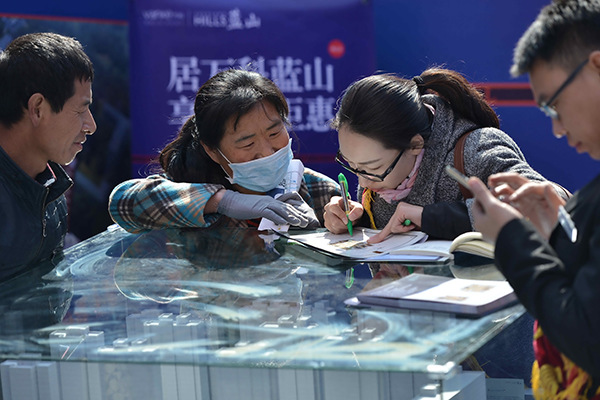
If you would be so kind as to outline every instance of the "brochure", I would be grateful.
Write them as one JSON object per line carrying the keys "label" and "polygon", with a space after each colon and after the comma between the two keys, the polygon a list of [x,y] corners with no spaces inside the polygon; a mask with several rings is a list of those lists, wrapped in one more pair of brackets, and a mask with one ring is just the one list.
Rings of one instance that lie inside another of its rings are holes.
{"label": "brochure", "polygon": [[446,240],[428,240],[428,235],[420,231],[412,231],[400,234],[393,234],[380,243],[374,244],[367,243],[367,239],[381,231],[365,228],[356,228],[352,236],[348,233],[342,234],[333,234],[325,229],[321,229],[306,233],[276,232],[280,235],[326,255],[345,258],[356,261],[379,262],[418,262],[425,263],[430,262],[437,263],[452,260],[456,251],[493,259],[494,255],[494,246],[484,241],[480,232],[468,232],[460,235],[452,241]]}
{"label": "brochure", "polygon": [[356,261],[419,262],[438,262],[447,260],[450,254],[430,253],[422,253],[414,252],[402,254],[398,250],[418,243],[425,244],[428,236],[422,231],[412,231],[400,234],[391,235],[383,241],[375,244],[370,244],[366,241],[380,231],[366,228],[356,228],[352,234],[335,234],[322,229],[308,233],[302,233],[294,234],[290,232],[285,233],[279,232],[279,234],[319,252],[332,256],[340,257]]}
{"label": "brochure", "polygon": [[515,303],[517,299],[512,288],[507,281],[463,279],[415,273],[371,290],[359,293],[355,299],[349,299],[346,304],[373,305],[406,309],[448,312],[468,316],[481,316]]}

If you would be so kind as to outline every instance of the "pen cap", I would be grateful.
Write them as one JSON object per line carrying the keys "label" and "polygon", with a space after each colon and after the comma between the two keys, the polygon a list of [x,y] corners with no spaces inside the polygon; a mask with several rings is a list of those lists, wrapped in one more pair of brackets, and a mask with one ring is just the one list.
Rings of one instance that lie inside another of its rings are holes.
{"label": "pen cap", "polygon": [[304,170],[304,165],[300,160],[296,159],[292,159],[289,164],[287,172],[284,179],[283,185],[285,189],[285,193],[293,192],[294,191],[298,192],[300,188],[303,176]]}

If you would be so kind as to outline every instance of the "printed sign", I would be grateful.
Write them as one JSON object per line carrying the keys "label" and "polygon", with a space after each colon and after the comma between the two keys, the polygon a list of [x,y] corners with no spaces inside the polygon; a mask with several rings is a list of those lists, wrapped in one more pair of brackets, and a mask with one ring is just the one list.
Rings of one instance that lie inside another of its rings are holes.
{"label": "printed sign", "polygon": [[337,136],[328,124],[335,114],[336,102],[344,89],[353,81],[375,72],[375,59],[372,5],[359,0],[310,1],[287,4],[293,2],[276,0],[251,4],[247,1],[216,2],[191,0],[183,1],[132,1],[130,10],[131,74],[132,160],[133,176],[147,175],[146,166],[177,133],[183,122],[192,114],[196,91],[209,78],[221,70],[234,67],[254,70],[271,79],[281,88],[289,103],[292,130],[295,134],[295,153],[306,165],[333,177],[338,173],[333,160],[337,149]]}

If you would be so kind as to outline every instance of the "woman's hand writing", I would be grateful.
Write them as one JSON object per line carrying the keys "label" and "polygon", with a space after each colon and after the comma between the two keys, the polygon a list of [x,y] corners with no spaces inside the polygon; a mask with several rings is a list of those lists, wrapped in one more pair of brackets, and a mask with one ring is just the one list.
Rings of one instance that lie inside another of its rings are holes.
{"label": "woman's hand writing", "polygon": [[345,212],[343,198],[339,196],[334,196],[324,208],[324,225],[329,231],[336,234],[348,232],[347,222],[349,218],[351,222],[353,222],[359,219],[363,214],[364,210],[362,204],[351,200],[349,200],[350,211],[347,217]]}

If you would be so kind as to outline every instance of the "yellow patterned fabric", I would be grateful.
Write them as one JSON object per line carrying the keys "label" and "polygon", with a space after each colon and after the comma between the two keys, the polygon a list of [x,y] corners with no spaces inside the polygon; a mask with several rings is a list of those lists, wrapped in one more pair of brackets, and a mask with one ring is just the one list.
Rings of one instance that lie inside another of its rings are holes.
{"label": "yellow patterned fabric", "polygon": [[367,214],[369,218],[370,223],[370,227],[373,229],[377,229],[374,218],[372,210],[373,196],[373,191],[369,189],[365,189],[363,192],[362,201],[362,203],[364,210]]}
{"label": "yellow patterned fabric", "polygon": [[589,375],[556,349],[549,341],[536,320],[534,327],[534,351],[536,359],[532,369],[532,387],[535,400],[600,400],[600,388],[596,388],[595,394],[590,398],[593,385],[592,379]]}

